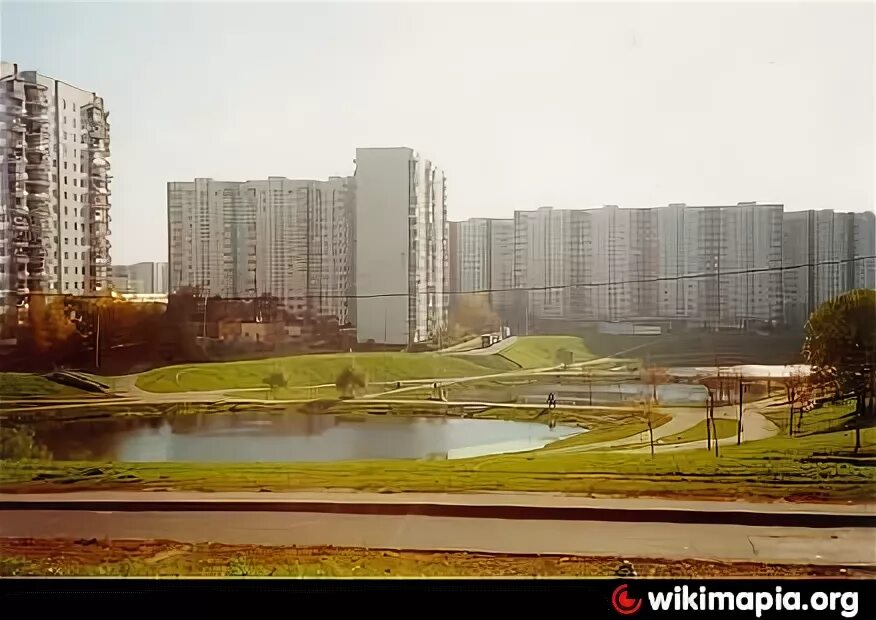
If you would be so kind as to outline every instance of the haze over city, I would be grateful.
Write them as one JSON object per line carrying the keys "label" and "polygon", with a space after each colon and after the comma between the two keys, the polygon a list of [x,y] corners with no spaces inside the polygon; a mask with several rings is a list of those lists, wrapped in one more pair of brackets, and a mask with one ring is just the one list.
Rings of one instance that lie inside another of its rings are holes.
{"label": "haze over city", "polygon": [[113,263],[166,259],[166,182],[197,177],[233,180],[260,179],[269,175],[319,179],[352,172],[356,146],[412,146],[442,166],[448,176],[448,217],[510,217],[515,209],[574,208],[614,203],[623,207],[767,201],[783,202],[787,211],[828,208],[859,212],[873,209],[874,125],[873,6],[825,4],[573,5],[434,5],[68,4],[3,3],[2,9],[2,58],[97,92],[106,100],[113,129]]}

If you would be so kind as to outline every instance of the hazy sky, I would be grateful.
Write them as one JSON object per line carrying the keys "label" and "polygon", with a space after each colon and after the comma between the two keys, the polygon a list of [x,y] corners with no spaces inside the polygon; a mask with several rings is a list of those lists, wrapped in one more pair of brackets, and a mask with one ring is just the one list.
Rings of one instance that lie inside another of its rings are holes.
{"label": "hazy sky", "polygon": [[278,176],[313,178],[352,174],[355,146],[411,146],[446,170],[450,218],[510,216],[514,210],[548,205],[564,208],[614,204],[631,207],[681,202],[697,204],[755,200],[784,202],[787,209],[873,210],[874,200],[874,10],[872,3],[523,4],[88,4],[2,3],[1,58],[103,94],[111,113],[113,261],[166,260],[166,181],[204,177],[233,181]]}

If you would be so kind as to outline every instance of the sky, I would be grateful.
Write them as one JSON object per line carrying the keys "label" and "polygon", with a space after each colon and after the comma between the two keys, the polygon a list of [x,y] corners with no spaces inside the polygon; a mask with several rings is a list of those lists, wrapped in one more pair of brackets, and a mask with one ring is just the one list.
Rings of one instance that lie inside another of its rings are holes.
{"label": "sky", "polygon": [[411,146],[444,170],[447,176],[449,218],[512,217],[513,211],[540,207],[581,208],[613,203],[628,208],[676,203],[727,204],[753,200],[785,203],[786,209],[874,210],[874,5],[825,3],[466,4],[40,3],[3,1],[0,7],[0,57],[102,95],[111,113],[113,263],[166,259],[166,183],[202,177],[237,181],[275,176],[318,179],[354,173],[355,147]]}

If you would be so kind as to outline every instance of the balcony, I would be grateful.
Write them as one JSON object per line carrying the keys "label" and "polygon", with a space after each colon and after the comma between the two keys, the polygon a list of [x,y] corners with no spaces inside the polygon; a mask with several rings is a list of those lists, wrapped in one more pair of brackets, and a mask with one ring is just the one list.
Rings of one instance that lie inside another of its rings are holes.
{"label": "balcony", "polygon": [[22,215],[13,215],[12,220],[12,227],[13,231],[18,232],[24,232],[30,230],[30,223],[26,216]]}
{"label": "balcony", "polygon": [[26,251],[22,248],[18,248],[13,252],[14,262],[19,265],[25,265],[29,263],[30,259]]}

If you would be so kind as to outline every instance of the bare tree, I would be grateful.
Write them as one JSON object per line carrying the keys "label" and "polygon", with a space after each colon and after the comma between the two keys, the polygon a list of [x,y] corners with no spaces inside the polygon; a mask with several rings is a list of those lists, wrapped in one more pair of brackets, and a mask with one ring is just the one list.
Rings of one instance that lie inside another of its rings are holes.
{"label": "bare tree", "polygon": [[789,436],[793,436],[794,432],[794,417],[795,405],[800,401],[800,395],[804,390],[804,386],[806,382],[806,376],[800,371],[795,368],[783,381],[786,392],[787,401],[789,408],[789,419],[788,428]]}

